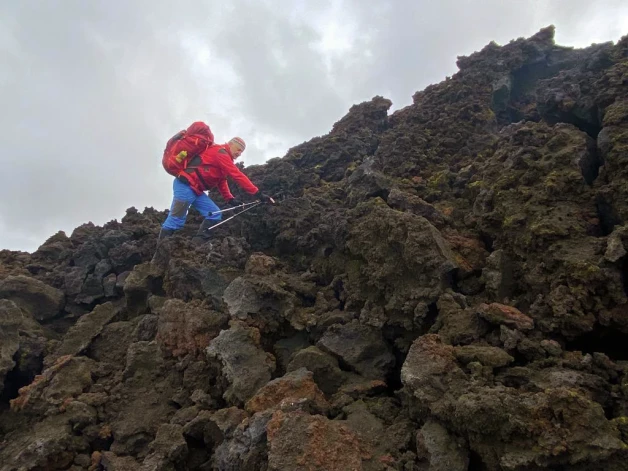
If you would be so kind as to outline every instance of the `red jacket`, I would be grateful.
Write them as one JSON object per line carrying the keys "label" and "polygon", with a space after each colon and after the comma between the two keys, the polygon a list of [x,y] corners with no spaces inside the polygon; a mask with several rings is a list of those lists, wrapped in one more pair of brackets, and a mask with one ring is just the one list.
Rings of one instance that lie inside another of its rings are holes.
{"label": "red jacket", "polygon": [[232,154],[227,144],[216,144],[209,147],[198,156],[192,159],[180,176],[186,178],[191,187],[198,196],[206,190],[216,187],[221,194],[224,200],[227,201],[233,198],[227,182],[228,175],[245,191],[250,194],[254,194],[258,192],[258,188],[241,171],[234,163]]}

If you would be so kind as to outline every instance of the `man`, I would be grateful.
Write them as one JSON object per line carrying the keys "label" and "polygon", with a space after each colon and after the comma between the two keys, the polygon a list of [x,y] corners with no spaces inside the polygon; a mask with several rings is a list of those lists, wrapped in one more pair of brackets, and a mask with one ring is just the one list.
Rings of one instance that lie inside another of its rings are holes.
{"label": "man", "polygon": [[223,218],[221,213],[209,215],[220,209],[204,191],[216,187],[229,206],[237,206],[243,204],[231,194],[227,181],[227,177],[231,177],[243,190],[265,203],[273,203],[272,198],[262,193],[235,164],[234,160],[240,156],[246,147],[245,141],[238,137],[234,137],[226,144],[210,146],[199,155],[193,157],[183,171],[173,180],[173,200],[168,217],[163,223],[159,236],[160,240],[171,235],[182,227],[185,222],[191,205],[205,217],[194,239],[205,240],[209,238],[209,229]]}

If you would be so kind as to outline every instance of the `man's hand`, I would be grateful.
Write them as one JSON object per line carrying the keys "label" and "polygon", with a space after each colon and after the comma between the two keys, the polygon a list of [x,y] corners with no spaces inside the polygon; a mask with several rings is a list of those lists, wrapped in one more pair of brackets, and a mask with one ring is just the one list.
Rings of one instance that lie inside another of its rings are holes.
{"label": "man's hand", "polygon": [[226,202],[229,207],[240,206],[243,204],[239,199],[235,197]]}
{"label": "man's hand", "polygon": [[264,203],[268,203],[275,204],[275,202],[272,197],[263,193],[260,191],[257,192],[259,193],[256,193],[255,197]]}

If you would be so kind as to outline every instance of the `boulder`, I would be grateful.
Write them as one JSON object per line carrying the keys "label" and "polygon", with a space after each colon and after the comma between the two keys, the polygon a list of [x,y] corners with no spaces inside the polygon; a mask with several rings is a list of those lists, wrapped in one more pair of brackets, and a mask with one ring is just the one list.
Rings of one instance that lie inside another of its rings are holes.
{"label": "boulder", "polygon": [[268,444],[268,471],[301,471],[305,462],[310,471],[342,471],[363,469],[363,460],[367,460],[371,457],[371,453],[360,441],[354,432],[341,421],[332,421],[320,415],[310,415],[298,412],[288,413],[276,411],[267,426]]}
{"label": "boulder", "polygon": [[260,345],[260,333],[258,329],[249,327],[237,322],[232,322],[230,329],[221,331],[219,335],[211,341],[206,350],[208,359],[215,362],[226,385],[223,396],[228,404],[240,406],[253,397],[258,390],[271,380],[271,375],[276,366],[274,357],[263,350]]}
{"label": "boulder", "polygon": [[374,379],[385,380],[395,364],[395,359],[384,339],[380,330],[373,327],[363,325],[356,320],[343,325],[338,324],[332,325],[318,342],[317,347],[337,357],[339,361],[367,379]]}
{"label": "boulder", "polygon": [[12,301],[23,310],[40,322],[53,318],[60,314],[64,307],[65,303],[65,297],[63,292],[44,283],[36,279],[22,275],[10,276],[0,281],[0,298],[8,299]]}

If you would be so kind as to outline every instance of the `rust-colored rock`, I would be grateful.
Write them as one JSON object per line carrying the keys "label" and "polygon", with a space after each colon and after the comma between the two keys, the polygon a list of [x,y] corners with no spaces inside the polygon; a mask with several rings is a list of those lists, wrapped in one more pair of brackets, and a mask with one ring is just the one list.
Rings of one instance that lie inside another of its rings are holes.
{"label": "rust-colored rock", "polygon": [[478,314],[487,321],[493,324],[504,325],[510,328],[522,330],[530,330],[534,328],[534,322],[532,318],[524,314],[514,307],[498,303],[493,303],[489,305],[481,304],[478,308]]}
{"label": "rust-colored rock", "polygon": [[227,318],[223,313],[217,312],[198,305],[198,303],[186,303],[180,300],[174,299],[165,302],[158,317],[157,339],[161,346],[174,357],[180,357],[190,354],[194,356],[201,355],[212,339],[218,335],[222,327],[226,326]]}
{"label": "rust-colored rock", "polygon": [[329,406],[322,392],[313,380],[313,373],[304,368],[300,368],[280,378],[273,380],[259,390],[256,395],[246,403],[246,410],[251,413],[259,412],[284,404],[298,403],[317,413],[324,413],[328,410]]}
{"label": "rust-colored rock", "polygon": [[371,454],[350,429],[339,421],[331,421],[320,415],[313,416],[296,412],[287,414],[281,411],[276,411],[267,426],[267,431],[269,446],[268,459],[269,471],[359,471],[363,469],[362,462],[371,458]]}

